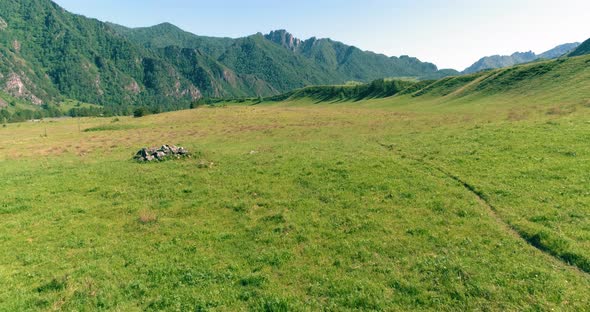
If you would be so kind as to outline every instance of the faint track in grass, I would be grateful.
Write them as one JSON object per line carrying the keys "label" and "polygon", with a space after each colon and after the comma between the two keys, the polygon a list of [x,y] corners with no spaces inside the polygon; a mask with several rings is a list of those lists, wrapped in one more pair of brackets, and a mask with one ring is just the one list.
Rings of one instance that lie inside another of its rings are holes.
{"label": "faint track in grass", "polygon": [[490,77],[495,75],[483,75],[461,87],[447,95],[448,96],[454,96],[460,94],[464,91],[473,86]]}
{"label": "faint track in grass", "polygon": [[395,149],[395,145],[389,144],[377,143],[382,147],[393,153],[395,153],[403,159],[407,159],[419,163],[425,168],[439,173],[461,185],[461,186],[475,197],[479,204],[487,208],[488,215],[494,219],[503,229],[507,233],[516,239],[524,241],[525,243],[539,251],[544,255],[572,269],[585,277],[590,278],[590,271],[575,264],[570,263],[563,259],[546,248],[536,245],[530,241],[524,236],[512,225],[501,218],[498,214],[498,210],[487,200],[485,195],[474,186],[447,170],[423,159],[404,154],[400,151]]}

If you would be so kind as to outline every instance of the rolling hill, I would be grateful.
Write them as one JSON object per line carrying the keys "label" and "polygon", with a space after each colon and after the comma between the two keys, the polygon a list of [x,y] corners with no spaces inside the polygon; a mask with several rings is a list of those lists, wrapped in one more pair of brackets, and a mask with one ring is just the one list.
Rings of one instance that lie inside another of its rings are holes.
{"label": "rolling hill", "polygon": [[324,86],[314,86],[291,91],[268,99],[274,101],[280,101],[304,99],[311,99],[318,103],[327,102],[365,101],[372,99],[387,99],[392,100],[396,97],[404,98],[419,102],[429,99],[440,101],[457,101],[467,99],[494,97],[500,95],[505,96],[509,94],[515,98],[527,98],[531,100],[546,101],[554,97],[564,98],[575,97],[585,103],[583,98],[578,95],[590,92],[588,64],[590,60],[587,56],[551,60],[542,60],[532,63],[474,73],[467,75],[446,77],[436,80],[429,80],[417,81],[392,79],[386,80],[380,79],[367,84]]}
{"label": "rolling hill", "polygon": [[584,42],[576,49],[569,54],[569,56],[579,56],[583,55],[590,54],[590,39],[589,39]]}

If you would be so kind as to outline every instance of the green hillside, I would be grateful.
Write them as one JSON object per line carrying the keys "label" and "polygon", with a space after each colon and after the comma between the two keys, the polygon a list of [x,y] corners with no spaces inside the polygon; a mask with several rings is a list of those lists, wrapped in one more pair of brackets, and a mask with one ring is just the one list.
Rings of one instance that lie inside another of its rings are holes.
{"label": "green hillside", "polygon": [[437,78],[459,73],[452,70],[439,71],[436,66],[407,56],[391,57],[364,51],[332,40],[311,38],[304,41],[296,38],[285,30],[273,31],[266,35],[257,34],[244,38],[235,39],[203,37],[188,33],[168,23],[150,27],[132,29],[110,24],[115,30],[132,41],[145,46],[163,48],[167,46],[177,46],[182,48],[197,49],[231,69],[237,74],[254,74],[266,81],[276,89],[284,92],[295,87],[311,84],[342,83],[346,81],[355,80],[366,82],[383,77],[406,77]]}
{"label": "green hillside", "polygon": [[277,101],[292,100],[308,98],[321,102],[332,102],[355,101],[396,96],[405,100],[409,99],[418,101],[434,99],[438,101],[454,101],[484,97],[492,97],[498,94],[510,94],[516,98],[527,98],[540,100],[537,94],[542,94],[546,97],[544,101],[554,97],[578,97],[587,90],[589,57],[576,57],[554,60],[548,60],[506,68],[491,70],[468,75],[448,77],[437,80],[414,81],[402,80],[377,80],[369,84],[365,84],[334,86],[318,86],[299,89],[268,99]]}
{"label": "green hillside", "polygon": [[147,48],[165,48],[171,46],[192,49],[198,49],[212,58],[216,59],[230,46],[234,43],[234,39],[228,38],[218,38],[214,37],[198,36],[188,32],[184,31],[176,26],[169,23],[164,23],[150,27],[138,28],[129,28],[111,23],[107,23],[109,27],[113,28],[117,32],[123,35],[130,40]]}
{"label": "green hillside", "polygon": [[589,39],[584,42],[575,50],[571,53],[570,52],[569,56],[579,56],[583,55],[590,54],[590,39]]}
{"label": "green hillside", "polygon": [[157,50],[161,56],[177,68],[180,73],[195,85],[202,94],[208,97],[222,98],[226,98],[250,96],[262,94],[275,94],[278,92],[271,84],[255,75],[249,74],[237,74],[226,66],[217,61],[199,50],[171,46]]}
{"label": "green hillside", "polygon": [[220,58],[220,62],[226,64],[231,68],[235,68],[237,72],[244,73],[256,76],[276,87],[277,90],[283,90],[287,91],[307,85],[319,84],[323,82],[332,83],[337,83],[339,79],[335,77],[327,70],[321,67],[317,67],[310,61],[298,55],[293,55],[292,52],[267,40],[260,34],[237,40]]}
{"label": "green hillside", "polygon": [[287,93],[272,97],[267,98],[268,101],[280,101],[302,99],[311,99],[320,102],[334,102],[357,101],[378,98],[384,98],[393,96],[417,88],[418,86],[429,85],[433,81],[425,81],[417,82],[405,80],[388,80],[380,79],[367,84],[344,85],[324,86],[313,86],[295,90]]}
{"label": "green hillside", "polygon": [[9,1],[0,0],[0,15],[6,26],[0,33],[0,54],[3,58],[0,69],[2,84],[6,86],[4,90],[14,96],[28,100],[36,104],[53,101],[58,102],[61,97],[112,106],[123,106],[135,103],[160,103],[172,106],[174,102],[190,101],[200,97],[198,90],[185,78],[179,75],[177,70],[157,56],[154,52],[132,44],[119,36],[103,23],[68,13],[50,1],[42,0]]}

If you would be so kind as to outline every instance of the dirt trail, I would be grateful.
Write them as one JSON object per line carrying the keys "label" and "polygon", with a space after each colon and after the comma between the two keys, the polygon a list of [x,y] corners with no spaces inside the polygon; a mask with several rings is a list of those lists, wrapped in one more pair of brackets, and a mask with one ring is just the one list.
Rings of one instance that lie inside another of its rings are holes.
{"label": "dirt trail", "polygon": [[590,278],[590,273],[575,265],[568,263],[562,259],[541,248],[532,244],[524,237],[520,233],[516,228],[509,223],[503,220],[498,214],[497,210],[484,196],[477,188],[455,175],[448,171],[421,158],[418,158],[405,155],[396,150],[394,145],[391,145],[379,143],[380,146],[392,152],[396,152],[397,155],[404,159],[407,159],[418,163],[431,172],[435,171],[441,173],[447,178],[451,179],[462,186],[466,190],[472,194],[481,205],[485,207],[488,214],[491,217],[501,226],[504,231],[516,239],[522,240],[528,245],[536,249],[549,259],[557,262],[571,268],[580,274]]}

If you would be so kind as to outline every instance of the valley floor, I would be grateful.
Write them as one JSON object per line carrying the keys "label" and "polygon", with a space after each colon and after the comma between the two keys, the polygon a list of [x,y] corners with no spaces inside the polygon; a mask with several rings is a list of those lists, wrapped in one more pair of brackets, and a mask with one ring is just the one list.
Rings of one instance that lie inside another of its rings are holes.
{"label": "valley floor", "polygon": [[[48,122],[12,124],[0,129],[0,285],[0,310],[219,310],[223,311],[352,310],[585,310],[590,304],[590,108],[586,102],[573,101],[556,104],[509,105],[507,100],[442,106],[425,101],[422,106],[382,99],[369,101],[317,105],[307,101],[197,109],[139,118],[63,120]],[[143,146],[179,144],[195,153],[192,159],[140,165],[130,159]]]}

